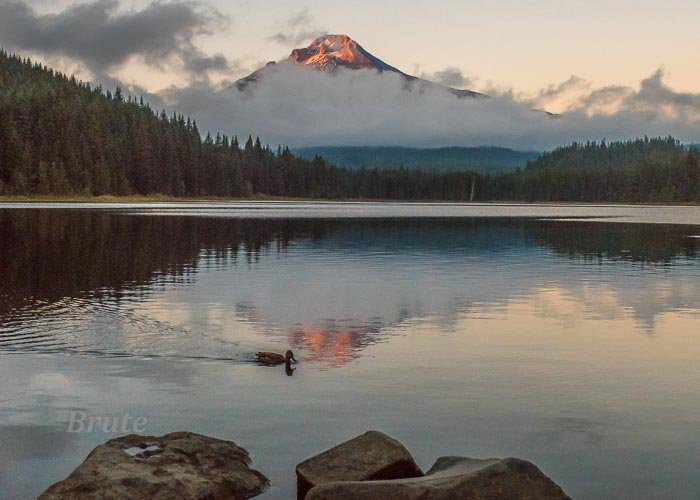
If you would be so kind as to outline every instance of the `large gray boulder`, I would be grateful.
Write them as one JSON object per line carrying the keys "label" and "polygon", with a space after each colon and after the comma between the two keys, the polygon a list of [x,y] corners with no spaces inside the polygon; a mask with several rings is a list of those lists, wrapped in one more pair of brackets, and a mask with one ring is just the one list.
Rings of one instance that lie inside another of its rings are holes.
{"label": "large gray boulder", "polygon": [[398,441],[380,432],[374,431],[369,431],[309,459],[297,465],[296,469],[298,492],[298,498],[304,498],[308,490],[318,485],[339,481],[366,481],[416,477],[422,475],[421,470],[405,447]]}
{"label": "large gray boulder", "polygon": [[81,500],[142,499],[245,499],[258,495],[267,488],[269,481],[263,474],[249,468],[251,461],[247,451],[234,443],[188,432],[176,432],[159,437],[130,435],[111,440],[93,450],[82,464],[64,480],[51,486],[40,496],[39,500],[77,499]]}
{"label": "large gray boulder", "polygon": [[383,481],[371,481],[367,482],[349,481],[328,483],[315,487],[308,492],[307,500],[359,500],[372,499],[395,500],[569,500],[565,492],[532,463],[516,458],[482,460],[458,457],[440,457],[424,477]]}

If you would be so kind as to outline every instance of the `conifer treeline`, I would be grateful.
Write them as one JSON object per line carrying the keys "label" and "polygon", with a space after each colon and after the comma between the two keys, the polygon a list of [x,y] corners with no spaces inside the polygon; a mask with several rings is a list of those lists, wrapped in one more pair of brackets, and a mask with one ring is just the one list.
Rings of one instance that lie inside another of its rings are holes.
{"label": "conifer treeline", "polygon": [[527,201],[609,201],[632,202],[681,202],[700,201],[700,167],[698,151],[695,147],[685,148],[672,137],[651,139],[647,138],[623,142],[589,142],[585,144],[575,143],[544,154],[528,164],[521,176],[522,186],[518,197]]}
{"label": "conifer treeline", "polygon": [[331,166],[318,156],[311,161],[297,157],[286,147],[274,151],[249,137],[244,145],[222,134],[202,139],[195,122],[180,115],[156,114],[144,101],[125,97],[119,88],[113,94],[0,50],[0,194],[63,194],[95,195],[162,194],[176,196],[248,196],[259,195],[338,199],[343,198],[438,200],[615,201],[700,201],[700,178],[697,149],[686,150],[672,138],[639,140],[623,143],[600,143],[574,144],[546,154],[513,173],[486,175],[468,171],[443,173],[410,169],[355,170]]}
{"label": "conifer treeline", "polygon": [[156,114],[144,101],[125,98],[120,88],[113,94],[12,55],[0,51],[0,192],[11,194],[163,194],[177,196],[213,195],[218,196],[245,196],[257,193],[314,197],[329,195],[320,186],[329,184],[330,168],[320,159],[310,161],[297,158],[286,148],[275,153],[250,138],[241,148],[237,139],[219,135],[202,139],[195,122],[178,115]]}

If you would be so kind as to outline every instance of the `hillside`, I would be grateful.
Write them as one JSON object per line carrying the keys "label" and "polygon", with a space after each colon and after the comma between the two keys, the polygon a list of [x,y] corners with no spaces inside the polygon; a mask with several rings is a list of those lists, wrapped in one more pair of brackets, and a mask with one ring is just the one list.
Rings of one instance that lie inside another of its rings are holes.
{"label": "hillside", "polygon": [[700,168],[698,151],[695,147],[687,148],[671,137],[663,138],[647,138],[621,142],[601,142],[575,143],[549,152],[528,163],[522,174],[522,189],[521,196],[527,200],[546,201],[610,201],[633,202],[681,202],[700,201]]}
{"label": "hillside", "polygon": [[[686,148],[673,138],[641,139],[629,142],[572,144],[544,154],[530,161],[525,168],[507,172],[479,172],[491,154],[501,158],[524,154],[496,148],[476,148],[471,153],[476,166],[464,170],[440,171],[426,168],[427,162],[413,163],[421,168],[391,168],[397,164],[409,165],[406,154],[419,158],[422,150],[386,149],[377,153],[366,147],[363,152],[393,163],[382,168],[355,169],[334,166],[319,156],[309,159],[296,156],[288,148],[278,147],[275,151],[249,136],[244,145],[220,133],[202,138],[195,121],[177,114],[156,113],[143,100],[125,96],[118,87],[113,94],[0,50],[0,195],[143,195],[248,197],[254,195],[306,198],[477,201],[502,200],[546,201],[689,202],[700,201],[700,167],[697,148]],[[444,162],[464,153],[463,148],[440,150]]]}
{"label": "hillside", "polygon": [[323,196],[329,194],[319,188],[328,169],[322,160],[308,161],[296,157],[286,148],[274,152],[249,138],[242,148],[236,139],[221,135],[201,137],[196,122],[177,114],[156,113],[143,100],[125,96],[119,88],[112,93],[0,50],[0,194],[148,195],[157,193],[175,196],[248,196],[256,193],[281,196]]}
{"label": "hillside", "polygon": [[572,167],[582,168],[603,167],[619,168],[642,163],[671,161],[677,155],[683,154],[684,146],[672,137],[667,138],[641,139],[629,141],[608,142],[604,140],[600,142],[574,143],[570,145],[557,148],[541,155],[527,164],[527,169],[531,170],[540,169],[566,169]]}
{"label": "hillside", "polygon": [[331,163],[348,168],[370,168],[387,169],[403,167],[410,169],[419,169],[443,172],[450,171],[471,170],[483,173],[509,171],[524,166],[540,154],[530,151],[516,151],[511,149],[496,147],[458,147],[436,148],[374,147],[308,147],[294,149],[295,153],[304,158],[312,158],[317,155],[322,156]]}

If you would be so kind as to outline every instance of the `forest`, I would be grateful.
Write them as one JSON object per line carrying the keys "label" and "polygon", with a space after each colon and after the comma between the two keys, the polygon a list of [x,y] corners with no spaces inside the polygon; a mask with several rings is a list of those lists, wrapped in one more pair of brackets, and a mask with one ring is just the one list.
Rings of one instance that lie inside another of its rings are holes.
{"label": "forest", "polygon": [[527,201],[607,201],[630,202],[683,202],[700,201],[700,165],[698,151],[695,146],[685,147],[672,137],[651,139],[647,138],[621,142],[590,142],[583,144],[574,143],[551,151],[528,163],[524,170],[513,176],[517,198]]}
{"label": "forest", "polygon": [[685,147],[672,137],[639,139],[625,142],[592,142],[563,146],[529,161],[524,168],[505,173],[485,174],[478,169],[445,172],[418,168],[369,168],[353,169],[333,166],[320,156],[304,160],[282,145],[273,149],[250,136],[242,143],[234,135],[200,133],[195,121],[179,114],[153,110],[143,99],[125,95],[119,87],[113,92],[75,79],[16,55],[0,50],[0,195],[161,195],[190,197],[205,196],[228,197],[283,197],[325,199],[382,199],[470,201],[604,201],[627,202],[700,202],[700,165],[697,147]]}
{"label": "forest", "polygon": [[490,173],[510,171],[520,167],[524,167],[527,162],[539,156],[540,152],[534,151],[519,151],[501,147],[486,146],[472,147],[444,147],[418,148],[383,146],[336,146],[332,147],[316,147],[294,148],[293,152],[304,158],[312,159],[317,155],[338,166],[353,168],[372,168],[387,169],[403,167],[410,169],[419,169],[443,172],[469,170],[484,173]]}

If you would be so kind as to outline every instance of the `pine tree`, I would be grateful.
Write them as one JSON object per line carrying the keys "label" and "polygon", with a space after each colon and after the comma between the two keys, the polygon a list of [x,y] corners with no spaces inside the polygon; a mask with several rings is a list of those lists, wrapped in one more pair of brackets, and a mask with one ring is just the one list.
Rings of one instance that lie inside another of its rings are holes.
{"label": "pine tree", "polygon": [[443,173],[404,168],[358,169],[337,168],[320,157],[309,160],[296,156],[284,145],[273,150],[249,134],[242,149],[238,137],[215,132],[202,138],[196,122],[177,113],[155,112],[143,98],[124,97],[123,89],[103,90],[0,50],[0,192],[14,194],[140,194],[253,196],[257,194],[317,198],[385,198],[410,199],[568,201],[700,201],[700,175],[697,148],[686,149],[671,137],[638,139],[634,141],[573,143],[542,155],[522,169],[490,176],[469,170]]}

